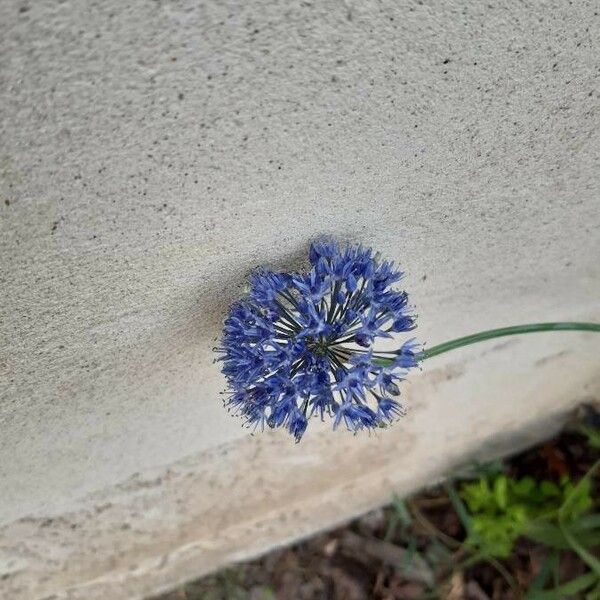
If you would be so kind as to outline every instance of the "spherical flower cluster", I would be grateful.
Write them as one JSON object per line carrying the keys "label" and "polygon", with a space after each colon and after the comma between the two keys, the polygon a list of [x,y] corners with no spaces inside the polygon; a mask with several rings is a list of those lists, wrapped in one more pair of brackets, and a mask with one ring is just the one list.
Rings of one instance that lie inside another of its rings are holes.
{"label": "spherical flower cluster", "polygon": [[391,288],[403,275],[391,262],[383,261],[369,249],[358,246],[340,247],[334,242],[312,243],[309,256],[311,267],[307,273],[279,273],[264,269],[252,274],[249,295],[232,306],[225,322],[221,348],[217,348],[230,389],[226,403],[252,427],[286,427],[298,442],[305,432],[310,416],[333,417],[333,429],[342,424],[352,431],[381,427],[403,414],[403,407],[394,399],[400,392],[398,385],[409,369],[417,366],[419,355],[417,344],[411,338],[394,351],[376,350],[377,342],[416,327],[406,293]]}

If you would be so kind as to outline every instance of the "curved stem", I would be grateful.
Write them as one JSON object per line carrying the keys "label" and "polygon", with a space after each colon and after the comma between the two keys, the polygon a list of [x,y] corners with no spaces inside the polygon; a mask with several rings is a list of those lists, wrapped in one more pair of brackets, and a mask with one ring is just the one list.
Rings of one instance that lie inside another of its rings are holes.
{"label": "curved stem", "polygon": [[548,323],[539,323],[519,325],[483,331],[478,333],[454,339],[437,345],[422,351],[419,355],[419,359],[424,360],[457,348],[494,338],[528,333],[554,331],[562,331],[566,330],[600,332],[600,323],[572,322],[552,322]]}

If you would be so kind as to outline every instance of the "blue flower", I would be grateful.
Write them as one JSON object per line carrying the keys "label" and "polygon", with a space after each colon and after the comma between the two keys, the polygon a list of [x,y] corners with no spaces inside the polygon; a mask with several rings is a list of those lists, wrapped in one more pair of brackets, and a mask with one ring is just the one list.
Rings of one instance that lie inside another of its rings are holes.
{"label": "blue flower", "polygon": [[403,407],[389,396],[400,395],[399,385],[409,370],[418,366],[420,348],[413,338],[405,342],[396,350],[386,351],[376,347],[380,341],[414,329],[415,323],[406,292],[391,288],[404,276],[391,262],[383,261],[369,249],[358,246],[339,247],[335,242],[319,241],[311,245],[309,255],[311,268],[305,273],[278,273],[263,268],[252,275],[248,295],[232,306],[225,321],[221,346],[217,349],[229,387],[226,405],[237,414],[243,416],[247,425],[255,428],[284,427],[300,442],[311,416],[316,415],[322,420],[327,416],[333,419],[333,429],[343,423],[351,431],[381,427],[405,413]]}

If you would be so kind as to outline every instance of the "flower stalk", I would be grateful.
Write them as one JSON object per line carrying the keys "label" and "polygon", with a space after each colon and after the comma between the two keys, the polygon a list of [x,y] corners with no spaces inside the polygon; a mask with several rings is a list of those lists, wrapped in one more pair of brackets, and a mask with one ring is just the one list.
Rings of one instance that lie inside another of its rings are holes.
{"label": "flower stalk", "polygon": [[600,332],[600,323],[578,322],[547,322],[545,323],[537,323],[512,326],[488,330],[447,341],[422,351],[418,356],[421,361],[461,347],[495,338],[529,333],[561,331],[577,331]]}

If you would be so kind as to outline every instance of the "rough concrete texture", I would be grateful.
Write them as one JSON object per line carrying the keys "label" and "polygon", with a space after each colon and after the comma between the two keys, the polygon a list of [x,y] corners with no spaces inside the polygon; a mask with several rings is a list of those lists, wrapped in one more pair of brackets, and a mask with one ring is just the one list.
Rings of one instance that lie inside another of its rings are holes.
{"label": "rough concrete texture", "polygon": [[311,239],[323,233],[372,245],[407,269],[406,285],[420,312],[419,336],[430,343],[491,326],[550,319],[600,319],[600,61],[600,13],[597,2],[491,2],[372,1],[293,2],[4,0],[0,5],[0,523],[0,596],[19,598],[133,598],[345,518],[387,499],[392,490],[406,493],[468,457],[505,452],[538,437],[576,403],[599,396],[598,341],[590,334],[547,334],[459,352],[433,361],[405,387],[410,416],[392,429],[368,438],[314,429],[298,447],[276,432],[252,438],[222,409],[218,393],[224,386],[211,352],[227,304],[240,293],[246,273],[256,265],[296,266]]}

